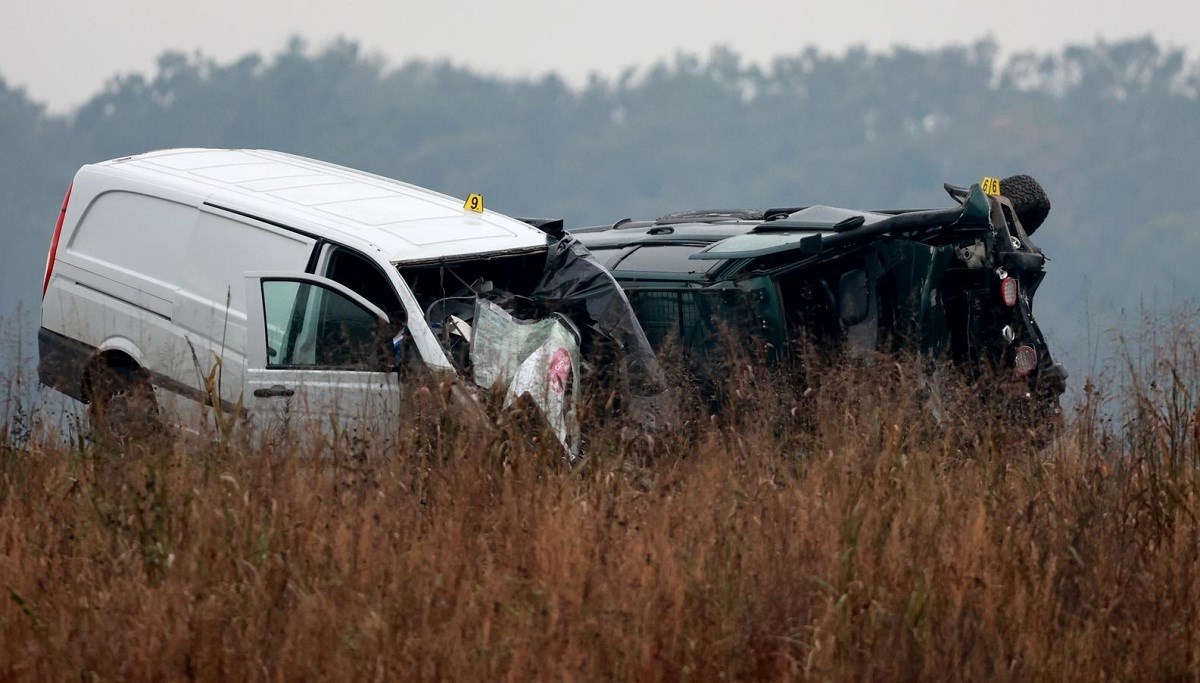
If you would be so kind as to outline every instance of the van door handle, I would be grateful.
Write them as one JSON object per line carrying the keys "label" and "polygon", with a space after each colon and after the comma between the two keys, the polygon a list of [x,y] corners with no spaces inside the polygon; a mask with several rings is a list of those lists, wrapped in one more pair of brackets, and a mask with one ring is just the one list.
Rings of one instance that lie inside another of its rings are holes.
{"label": "van door handle", "polygon": [[266,388],[261,388],[253,390],[253,395],[260,398],[279,397],[292,397],[295,391],[279,384]]}

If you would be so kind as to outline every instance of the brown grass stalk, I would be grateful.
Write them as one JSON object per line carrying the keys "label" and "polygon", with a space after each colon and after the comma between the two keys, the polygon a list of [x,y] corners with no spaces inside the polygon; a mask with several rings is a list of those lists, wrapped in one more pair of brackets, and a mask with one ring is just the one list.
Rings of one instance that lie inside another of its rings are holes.
{"label": "brown grass stalk", "polygon": [[803,390],[752,363],[733,363],[721,391],[730,401],[719,417],[700,401],[683,399],[673,429],[647,437],[599,417],[590,421],[590,454],[571,467],[523,415],[508,416],[493,430],[455,419],[444,386],[422,386],[409,393],[396,455],[384,457],[368,442],[334,439],[319,449],[293,435],[266,441],[241,434],[221,443],[164,434],[118,450],[35,437],[0,454],[0,678],[32,680],[569,679],[931,679],[996,680],[1196,679],[1200,672],[1200,442],[1181,355],[1165,374],[1180,386],[1157,393],[1127,387],[1126,413],[1096,407],[1098,391],[1084,394],[1054,439],[1034,438],[1026,422],[950,378],[942,385],[940,416],[931,415],[931,387],[917,363],[898,359],[842,364]]}

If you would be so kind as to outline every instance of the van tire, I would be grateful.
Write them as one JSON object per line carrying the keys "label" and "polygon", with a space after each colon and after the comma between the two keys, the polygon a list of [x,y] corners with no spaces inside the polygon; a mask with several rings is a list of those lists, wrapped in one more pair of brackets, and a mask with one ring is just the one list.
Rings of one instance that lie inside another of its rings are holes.
{"label": "van tire", "polygon": [[103,365],[93,372],[90,378],[90,394],[89,417],[93,438],[115,445],[126,445],[133,441],[158,432],[160,427],[160,416],[152,387],[139,368]]}
{"label": "van tire", "polygon": [[1015,175],[1000,180],[1001,194],[1010,200],[1019,220],[1027,235],[1032,235],[1045,220],[1050,210],[1051,205],[1045,190],[1036,179],[1029,175]]}

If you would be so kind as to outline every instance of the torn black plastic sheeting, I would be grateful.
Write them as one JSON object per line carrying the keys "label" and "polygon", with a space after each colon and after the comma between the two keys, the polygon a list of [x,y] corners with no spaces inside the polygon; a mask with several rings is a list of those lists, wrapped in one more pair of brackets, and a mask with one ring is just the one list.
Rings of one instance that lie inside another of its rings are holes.
{"label": "torn black plastic sheeting", "polygon": [[543,276],[528,298],[553,310],[569,310],[581,303],[589,318],[592,328],[617,344],[628,374],[629,388],[634,395],[645,397],[661,395],[667,388],[665,374],[625,294],[610,272],[595,259],[587,248],[574,237],[567,234],[549,247]]}

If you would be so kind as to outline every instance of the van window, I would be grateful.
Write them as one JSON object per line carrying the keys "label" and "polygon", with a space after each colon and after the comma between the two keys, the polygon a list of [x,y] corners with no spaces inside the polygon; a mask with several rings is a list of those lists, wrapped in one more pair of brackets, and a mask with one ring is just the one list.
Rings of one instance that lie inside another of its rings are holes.
{"label": "van window", "polygon": [[331,254],[325,277],[345,286],[369,301],[387,314],[393,325],[400,325],[406,320],[405,311],[392,285],[376,265],[364,257],[346,249],[336,248]]}
{"label": "van window", "polygon": [[197,213],[194,207],[154,197],[123,191],[111,191],[102,194],[92,202],[70,240],[69,249],[83,256],[157,280],[172,287],[177,285],[181,266]]}
{"label": "van window", "polygon": [[267,364],[269,368],[307,368],[379,370],[383,347],[377,318],[372,313],[335,290],[307,282],[280,279],[262,281]]}

